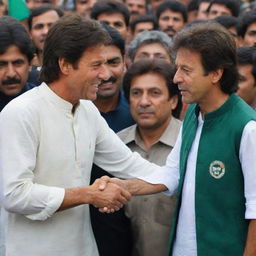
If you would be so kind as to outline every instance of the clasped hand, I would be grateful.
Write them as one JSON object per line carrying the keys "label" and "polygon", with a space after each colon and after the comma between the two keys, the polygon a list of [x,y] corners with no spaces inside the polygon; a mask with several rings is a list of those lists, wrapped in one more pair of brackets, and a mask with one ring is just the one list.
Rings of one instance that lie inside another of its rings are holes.
{"label": "clasped hand", "polygon": [[96,189],[93,202],[94,207],[99,208],[99,211],[105,213],[112,213],[119,210],[125,204],[130,200],[131,196],[131,194],[129,193],[125,187],[125,182],[122,180],[115,178],[111,178],[107,176],[104,176],[99,179],[98,179],[91,185],[95,187],[95,189]]}

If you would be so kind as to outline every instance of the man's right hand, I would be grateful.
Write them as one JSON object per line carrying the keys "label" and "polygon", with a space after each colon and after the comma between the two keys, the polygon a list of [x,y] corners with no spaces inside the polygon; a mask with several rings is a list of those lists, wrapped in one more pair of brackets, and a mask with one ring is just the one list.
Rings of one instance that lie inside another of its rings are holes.
{"label": "man's right hand", "polygon": [[[101,211],[105,212],[113,212],[118,210],[123,207],[123,205],[127,203],[130,199],[131,195],[128,191],[113,183],[110,183],[106,178],[104,182],[102,184],[102,179],[98,179],[90,186],[91,188],[91,204],[98,208],[104,209],[106,209]],[[99,187],[104,188],[104,190],[100,190]]]}

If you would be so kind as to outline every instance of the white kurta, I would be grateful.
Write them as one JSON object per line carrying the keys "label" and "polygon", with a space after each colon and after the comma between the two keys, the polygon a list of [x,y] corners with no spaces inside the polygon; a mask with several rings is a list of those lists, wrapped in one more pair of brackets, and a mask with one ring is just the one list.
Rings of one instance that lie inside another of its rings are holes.
{"label": "white kurta", "polygon": [[74,114],[72,114],[72,105],[56,95],[45,83],[12,101],[0,114],[0,188],[1,204],[7,211],[2,208],[1,217],[2,221],[0,226],[5,235],[5,242],[2,238],[2,254],[5,247],[7,256],[25,255],[30,256],[50,255],[57,256],[93,256],[98,255],[97,249],[90,223],[88,205],[84,205],[60,212],[56,212],[63,200],[64,194],[64,188],[70,188],[89,185],[91,167],[93,162],[114,175],[124,178],[139,177],[151,183],[163,183],[170,189],[176,187],[178,180],[166,175],[167,169],[158,167],[145,161],[137,154],[130,151],[107,125],[91,101],[81,101]]}

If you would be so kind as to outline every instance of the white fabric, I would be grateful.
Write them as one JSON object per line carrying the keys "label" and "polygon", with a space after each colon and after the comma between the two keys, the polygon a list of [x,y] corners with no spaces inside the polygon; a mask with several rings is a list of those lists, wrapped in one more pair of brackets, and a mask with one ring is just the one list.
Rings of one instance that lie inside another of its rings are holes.
{"label": "white fabric", "polygon": [[[196,256],[197,254],[195,219],[195,209],[194,205],[195,201],[195,175],[197,154],[200,137],[203,125],[203,120],[199,114],[197,132],[189,154],[188,159],[182,194],[182,204],[180,209],[177,230],[173,251],[173,256]],[[239,156],[243,171],[245,187],[246,208],[245,217],[247,219],[256,219],[256,160],[256,121],[250,121],[244,128],[241,140]],[[169,155],[166,162],[166,168],[170,169],[170,173],[179,173],[179,158],[181,143],[181,130],[175,145],[175,146]]]}
{"label": "white fabric", "polygon": [[113,174],[123,178],[139,177],[151,183],[159,183],[164,184],[170,188],[174,186],[171,177],[166,174],[168,170],[147,162],[137,154],[130,151],[107,125],[91,101],[81,101],[74,114],[72,114],[72,105],[56,95],[46,84],[42,84],[17,98],[7,105],[0,115],[0,192],[2,208],[1,217],[2,221],[0,225],[1,231],[5,233],[5,242],[2,238],[2,248],[6,245],[6,255],[11,256],[23,255],[30,256],[50,255],[59,256],[94,256],[98,254],[90,223],[88,205],[84,205],[60,212],[55,213],[63,200],[65,188],[84,186],[89,184],[91,168],[93,161],[102,168]]}

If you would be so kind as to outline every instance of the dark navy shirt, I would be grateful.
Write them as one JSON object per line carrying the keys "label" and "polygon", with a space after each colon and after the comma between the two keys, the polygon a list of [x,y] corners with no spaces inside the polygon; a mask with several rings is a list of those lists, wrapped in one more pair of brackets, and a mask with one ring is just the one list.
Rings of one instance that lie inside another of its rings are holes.
{"label": "dark navy shirt", "polygon": [[125,97],[123,92],[121,90],[120,94],[119,101],[118,105],[116,109],[105,113],[101,112],[102,117],[105,119],[111,129],[116,133],[134,124],[135,124],[135,122],[130,114],[129,105]]}
{"label": "dark navy shirt", "polygon": [[[97,208],[90,205],[91,222],[94,234],[98,248],[100,256],[130,256],[132,252],[132,234],[130,221],[125,215],[123,208],[116,212],[109,214],[100,213]],[[121,91],[118,105],[116,109],[105,113],[101,113],[101,114],[108,124],[111,129],[115,132],[117,132],[134,124],[135,123],[131,116],[128,103],[122,91]],[[92,168],[91,179],[91,184],[98,178],[104,175],[114,177],[104,170],[94,164]]]}
{"label": "dark navy shirt", "polygon": [[35,85],[31,83],[26,83],[25,85],[19,94],[13,96],[9,96],[4,94],[1,92],[0,93],[0,111],[13,99],[27,91],[35,87]]}

